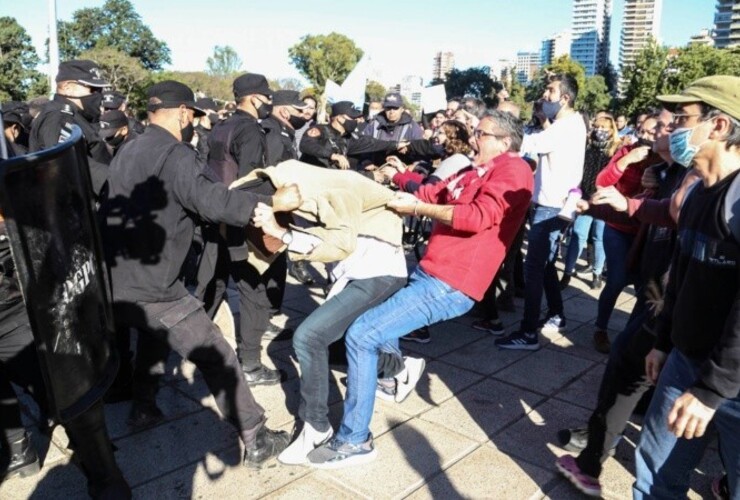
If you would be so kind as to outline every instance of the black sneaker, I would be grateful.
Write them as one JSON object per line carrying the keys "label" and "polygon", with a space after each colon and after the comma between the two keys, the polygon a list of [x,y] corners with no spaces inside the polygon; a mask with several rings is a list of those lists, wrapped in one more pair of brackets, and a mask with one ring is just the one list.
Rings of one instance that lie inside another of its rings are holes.
{"label": "black sneaker", "polygon": [[290,437],[288,433],[284,431],[274,431],[262,426],[257,433],[254,445],[245,449],[243,464],[248,467],[253,468],[260,468],[268,460],[273,457],[277,457],[290,443]]}
{"label": "black sneaker", "polygon": [[150,427],[156,425],[164,420],[164,414],[155,403],[141,402],[134,401],[127,422],[128,425],[133,428],[138,429]]}
{"label": "black sneaker", "polygon": [[602,288],[603,286],[603,280],[601,275],[594,273],[593,272],[593,276],[592,281],[590,287],[593,290],[597,290]]}
{"label": "black sneaker", "polygon": [[430,342],[431,338],[430,333],[428,327],[425,326],[411,332],[403,336],[399,339],[406,341],[410,341],[425,344]]}
{"label": "black sneaker", "polygon": [[372,434],[368,434],[368,438],[365,442],[358,444],[352,444],[343,442],[336,438],[317,448],[308,454],[309,464],[314,467],[325,469],[334,469],[363,464],[373,461],[377,456],[377,452],[374,447]]}
{"label": "black sneaker", "polygon": [[503,324],[500,320],[492,320],[484,319],[475,321],[471,324],[472,328],[490,333],[494,335],[499,336],[505,333],[505,328]]}
{"label": "black sneaker", "polygon": [[270,323],[267,329],[263,335],[263,339],[271,340],[275,339],[279,337],[280,340],[286,340],[292,338],[294,331],[293,329],[288,327],[284,328],[274,324],[275,323]]}
{"label": "black sneaker", "polygon": [[571,280],[572,274],[566,273],[565,272],[560,280],[559,285],[561,291],[565,290],[568,286]]}
{"label": "black sneaker", "polygon": [[304,285],[310,285],[314,282],[313,278],[308,270],[306,261],[295,261],[290,265],[289,270],[289,275],[296,279],[300,283]]}
{"label": "black sneaker", "polygon": [[28,433],[26,432],[20,440],[9,444],[10,458],[5,467],[0,467],[0,480],[9,478],[16,475],[23,477],[28,477],[34,475],[40,471],[40,461],[37,453],[32,444]]}
{"label": "black sneaker", "polygon": [[244,376],[249,386],[266,385],[274,385],[280,383],[281,379],[281,374],[280,370],[267,368],[263,364],[258,369],[251,371],[247,371],[243,369]]}
{"label": "black sneaker", "polygon": [[538,350],[540,346],[537,333],[526,333],[519,331],[517,331],[503,338],[495,340],[495,345],[501,349],[524,350]]}

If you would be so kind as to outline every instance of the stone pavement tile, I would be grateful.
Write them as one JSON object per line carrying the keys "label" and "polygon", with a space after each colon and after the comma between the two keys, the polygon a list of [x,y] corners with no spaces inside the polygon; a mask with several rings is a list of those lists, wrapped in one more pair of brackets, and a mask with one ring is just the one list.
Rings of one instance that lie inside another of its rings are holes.
{"label": "stone pavement tile", "polygon": [[331,480],[362,495],[385,498],[401,498],[412,492],[439,472],[462,458],[479,446],[475,442],[438,426],[418,419],[412,419],[380,437],[375,443],[379,455],[376,460],[366,465],[336,470],[318,471],[315,476],[323,480]]}
{"label": "stone pavement tile", "polygon": [[590,412],[580,407],[556,400],[551,399],[536,407],[520,420],[491,439],[495,446],[503,452],[544,468],[549,471],[555,471],[554,460],[565,453],[557,443],[557,432],[562,429],[572,427],[574,423],[587,422]]}
{"label": "stone pavement tile", "polygon": [[25,478],[16,476],[0,483],[0,499],[25,499],[29,498],[40,499],[54,499],[58,498],[73,499],[88,498],[85,477],[79,468],[67,458],[45,467],[36,475]]}
{"label": "stone pavement tile", "polygon": [[[581,358],[600,363],[605,363],[608,359],[608,355],[596,351],[593,345],[593,339],[594,327],[589,324],[583,324],[565,332],[557,338],[554,338],[547,348],[548,349],[566,353]],[[613,339],[616,335],[614,331],[609,337]]]}
{"label": "stone pavement tile", "polygon": [[420,418],[435,423],[479,442],[486,442],[491,435],[515,421],[545,399],[540,395],[494,380],[486,379],[461,392],[441,405],[421,415]]}
{"label": "stone pavement tile", "polygon": [[[193,400],[185,396],[179,391],[171,387],[165,386],[159,390],[157,397],[157,404],[164,414],[166,420],[175,420],[183,416],[201,411],[204,407]],[[132,433],[132,429],[126,424],[131,407],[131,401],[112,404],[107,404],[104,408],[109,435],[113,441]]]}
{"label": "stone pavement tile", "polygon": [[487,375],[494,373],[502,369],[531,354],[530,352],[519,350],[503,350],[498,348],[494,343],[497,337],[487,335],[482,339],[473,343],[464,346],[452,352],[441,357],[440,360],[463,368]]}
{"label": "stone pavement tile", "polygon": [[122,471],[133,487],[201,460],[207,455],[238,445],[238,438],[235,429],[221,419],[219,415],[210,410],[205,410],[116,441],[118,449],[116,456]]}
{"label": "stone pavement tile", "polygon": [[561,352],[549,349],[542,349],[496,373],[494,377],[500,380],[546,395],[551,395],[577,378],[595,363],[593,362]]}
{"label": "stone pavement tile", "polygon": [[[585,408],[592,411],[596,405],[597,394],[599,389],[605,368],[605,364],[598,364],[586,372],[572,383],[557,393],[556,398]],[[587,423],[583,422],[584,426]]]}
{"label": "stone pavement tile", "polygon": [[568,321],[585,322],[591,321],[592,323],[595,319],[597,314],[596,308],[599,301],[587,295],[579,295],[565,301],[564,302],[565,315]]}
{"label": "stone pavement tile", "polygon": [[514,499],[535,498],[542,495],[542,487],[554,481],[555,477],[553,473],[531,464],[508,456],[491,446],[482,446],[414,492],[409,498],[415,500],[435,498],[509,498]]}
{"label": "stone pavement tile", "polygon": [[359,498],[370,498],[353,491],[348,490],[335,483],[317,478],[313,474],[293,482],[276,491],[270,492],[269,499],[290,500],[303,500],[321,497],[334,500],[351,500]]}
{"label": "stone pavement tile", "polygon": [[417,415],[448,400],[465,388],[470,386],[483,378],[481,375],[438,361],[432,361],[427,364],[425,371],[415,389],[402,403],[388,402],[377,399],[377,406],[396,409],[408,415],[413,416]]}
{"label": "stone pavement tile", "polygon": [[409,351],[420,354],[428,358],[435,358],[489,335],[452,321],[448,321],[430,326],[431,342],[424,344],[401,340],[400,345],[403,351]]}

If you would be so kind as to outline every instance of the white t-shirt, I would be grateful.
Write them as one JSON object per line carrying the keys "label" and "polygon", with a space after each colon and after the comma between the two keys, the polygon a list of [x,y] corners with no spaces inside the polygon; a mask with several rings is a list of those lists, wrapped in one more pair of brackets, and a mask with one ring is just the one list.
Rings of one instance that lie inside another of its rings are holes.
{"label": "white t-shirt", "polygon": [[538,165],[535,175],[533,202],[547,207],[562,208],[570,190],[579,186],[582,178],[586,143],[586,127],[583,119],[579,113],[575,112],[565,117],[557,120],[553,123],[546,130],[525,136],[521,151],[529,154],[534,157],[538,154]]}

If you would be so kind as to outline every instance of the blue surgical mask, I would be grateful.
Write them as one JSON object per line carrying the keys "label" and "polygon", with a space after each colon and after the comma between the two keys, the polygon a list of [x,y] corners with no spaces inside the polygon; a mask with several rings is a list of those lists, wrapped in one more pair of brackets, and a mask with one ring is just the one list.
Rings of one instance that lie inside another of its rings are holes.
{"label": "blue surgical mask", "polygon": [[698,125],[690,128],[680,128],[673,131],[669,137],[669,145],[671,157],[674,161],[687,168],[691,166],[694,158],[700,148],[700,145],[691,145],[690,141],[694,131]]}
{"label": "blue surgical mask", "polygon": [[545,115],[550,121],[554,121],[562,106],[559,101],[555,102],[547,101],[542,102],[542,110]]}

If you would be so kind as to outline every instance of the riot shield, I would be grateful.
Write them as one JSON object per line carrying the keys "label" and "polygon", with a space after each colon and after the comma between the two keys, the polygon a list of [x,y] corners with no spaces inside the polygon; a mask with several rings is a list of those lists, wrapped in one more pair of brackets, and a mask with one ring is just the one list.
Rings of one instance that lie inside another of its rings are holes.
{"label": "riot shield", "polygon": [[54,147],[35,153],[0,162],[0,206],[3,211],[18,278],[23,295],[51,402],[60,421],[65,422],[83,412],[101,398],[114,379],[118,364],[113,342],[114,332],[110,293],[104,268],[86,153],[79,128],[74,126],[70,138]]}

